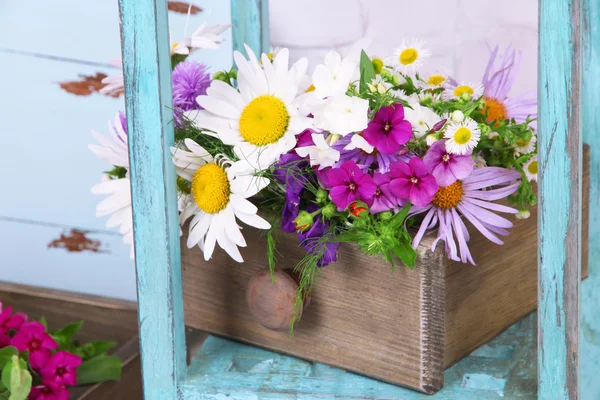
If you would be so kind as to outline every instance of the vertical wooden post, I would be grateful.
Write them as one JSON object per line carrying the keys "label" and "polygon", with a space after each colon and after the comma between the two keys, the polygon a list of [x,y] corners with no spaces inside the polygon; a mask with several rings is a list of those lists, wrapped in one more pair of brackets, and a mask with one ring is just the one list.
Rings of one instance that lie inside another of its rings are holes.
{"label": "vertical wooden post", "polygon": [[248,44],[253,51],[258,54],[269,51],[269,31],[268,8],[268,0],[231,0],[232,29],[233,45],[233,49],[243,51],[244,44]]}
{"label": "vertical wooden post", "polygon": [[539,399],[577,399],[579,383],[579,287],[581,275],[581,157],[582,150],[581,133],[581,0],[541,0],[539,4],[539,81],[538,85],[539,113],[539,133],[538,148],[540,168],[539,187],[539,284],[538,288],[539,304],[538,325]]}
{"label": "vertical wooden post", "polygon": [[168,29],[167,0],[120,0],[121,30],[126,107],[129,138],[130,166],[138,293],[138,306],[144,392],[146,400],[169,400],[177,398],[177,385],[186,373],[182,291],[181,280],[178,214],[176,200],[175,171],[171,161],[170,148],[174,141],[173,126],[171,75]]}

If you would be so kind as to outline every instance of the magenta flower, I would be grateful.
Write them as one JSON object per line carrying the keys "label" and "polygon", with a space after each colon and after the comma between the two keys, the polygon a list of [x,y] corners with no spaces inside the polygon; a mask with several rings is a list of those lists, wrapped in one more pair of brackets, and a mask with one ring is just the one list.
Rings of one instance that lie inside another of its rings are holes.
{"label": "magenta flower", "polygon": [[41,369],[40,374],[45,381],[52,382],[59,386],[76,386],[76,369],[82,364],[82,359],[78,356],[65,351],[58,351],[47,360],[45,364]]}
{"label": "magenta flower", "polygon": [[57,343],[52,338],[45,330],[45,328],[40,322],[29,322],[22,325],[20,329],[11,340],[11,345],[15,347],[21,352],[29,349],[30,361],[31,366],[35,369],[41,368],[51,356],[51,350],[58,347]]}
{"label": "magenta flower", "polygon": [[493,201],[502,199],[512,194],[518,189],[520,174],[513,170],[495,167],[486,167],[473,170],[472,174],[463,180],[459,180],[446,187],[440,187],[432,203],[424,207],[412,207],[410,215],[425,214],[419,229],[413,240],[413,248],[417,248],[426,231],[434,228],[439,225],[436,239],[432,247],[432,251],[440,240],[445,241],[445,251],[449,258],[456,261],[469,262],[475,265],[467,244],[470,239],[469,233],[462,217],[466,218],[481,234],[494,243],[502,245],[503,243],[497,235],[509,235],[506,229],[514,226],[511,222],[493,212],[516,214],[518,210],[502,205],[493,203]]}
{"label": "magenta flower", "polygon": [[339,168],[332,168],[328,174],[329,184],[331,185],[330,196],[333,202],[341,209],[346,209],[351,202],[358,199],[370,205],[374,194],[376,190],[376,185],[371,177],[359,168],[354,161],[347,161]]}
{"label": "magenta flower", "polygon": [[474,162],[471,153],[464,155],[458,155],[449,153],[446,149],[445,140],[441,140],[434,143],[423,158],[423,161],[428,170],[436,179],[439,186],[447,186],[453,183],[457,180],[463,179],[470,175],[474,168]]}
{"label": "magenta flower", "polygon": [[32,387],[30,393],[28,397],[29,400],[69,400],[69,391],[65,388],[57,385],[51,382],[43,381],[41,385]]}
{"label": "magenta flower", "polygon": [[390,188],[392,193],[401,199],[409,199],[412,205],[417,206],[425,206],[431,203],[439,187],[434,177],[428,173],[423,161],[419,157],[415,157],[410,160],[408,164],[402,161],[392,164],[389,175],[392,179],[390,183]]}
{"label": "magenta flower", "polygon": [[394,104],[389,106],[383,107],[378,111],[372,121],[369,122],[368,126],[363,132],[363,136],[369,144],[373,146],[380,152],[386,154],[391,154],[397,152],[401,146],[409,141],[413,136],[411,123],[404,119],[404,107],[400,104]]}
{"label": "magenta flower", "polygon": [[12,307],[9,306],[4,309],[1,301],[0,303],[0,333],[8,333],[12,329],[18,330],[22,325],[24,323],[28,321],[28,316],[23,313],[18,313],[12,314]]}
{"label": "magenta flower", "polygon": [[370,209],[370,214],[375,214],[387,211],[392,209],[398,205],[400,201],[391,191],[390,186],[390,177],[386,174],[382,174],[379,172],[374,172],[373,176],[373,180],[377,187],[373,196],[373,200]]}

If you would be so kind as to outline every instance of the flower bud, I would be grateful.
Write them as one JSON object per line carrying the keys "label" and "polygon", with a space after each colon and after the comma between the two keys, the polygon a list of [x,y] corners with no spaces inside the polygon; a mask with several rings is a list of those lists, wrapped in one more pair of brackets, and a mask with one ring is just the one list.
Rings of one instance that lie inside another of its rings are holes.
{"label": "flower bud", "polygon": [[328,192],[325,190],[321,188],[320,187],[317,191],[316,196],[316,200],[318,204],[323,204],[327,201],[328,197]]}
{"label": "flower bud", "polygon": [[530,216],[530,211],[525,209],[526,210],[521,210],[516,214],[516,218],[519,219],[528,219]]}
{"label": "flower bud", "polygon": [[378,214],[378,218],[382,221],[386,221],[392,218],[394,215],[392,211],[386,211]]}
{"label": "flower bud", "polygon": [[459,123],[463,122],[465,118],[465,116],[463,112],[459,110],[454,110],[456,111],[452,112],[451,117],[452,121]]}
{"label": "flower bud", "polygon": [[438,135],[436,134],[430,134],[426,136],[426,143],[428,146],[432,146],[433,144],[439,140]]}
{"label": "flower bud", "polygon": [[395,86],[397,86],[401,84],[400,76],[396,75],[393,75],[392,78],[392,84]]}
{"label": "flower bud", "polygon": [[466,101],[470,101],[472,97],[471,94],[464,92],[466,93],[462,93],[461,98],[462,100]]}
{"label": "flower bud", "polygon": [[499,134],[496,132],[493,131],[489,133],[488,136],[489,139],[494,139],[499,137]]}
{"label": "flower bud", "polygon": [[380,75],[383,77],[381,78],[389,79],[391,78],[391,74],[389,70],[385,69],[382,69],[381,73],[380,71]]}
{"label": "flower bud", "polygon": [[350,203],[348,207],[348,211],[349,211],[351,215],[357,218],[363,218],[367,213],[368,215],[368,206],[364,203],[360,201],[355,201],[351,203]]}
{"label": "flower bud", "polygon": [[237,70],[233,68],[229,71],[229,77],[232,79],[236,80],[237,78]]}
{"label": "flower bud", "polygon": [[481,134],[486,135],[488,135],[492,130],[492,128],[488,126],[490,125],[484,124],[479,124],[479,126]]}
{"label": "flower bud", "polygon": [[383,60],[379,58],[373,58],[372,61],[373,67],[376,74],[380,74],[382,71],[384,64]]}
{"label": "flower bud", "polygon": [[212,79],[214,80],[218,80],[226,82],[228,81],[228,75],[226,72],[222,71],[216,71],[218,72],[214,73]]}
{"label": "flower bud", "polygon": [[324,218],[329,219],[333,217],[336,214],[337,210],[336,206],[332,203],[329,203],[322,208],[322,212],[321,213]]}
{"label": "flower bud", "polygon": [[309,212],[303,210],[299,212],[298,217],[292,222],[294,222],[296,231],[300,232],[304,231],[309,228],[313,225],[313,218],[312,214],[308,213]]}

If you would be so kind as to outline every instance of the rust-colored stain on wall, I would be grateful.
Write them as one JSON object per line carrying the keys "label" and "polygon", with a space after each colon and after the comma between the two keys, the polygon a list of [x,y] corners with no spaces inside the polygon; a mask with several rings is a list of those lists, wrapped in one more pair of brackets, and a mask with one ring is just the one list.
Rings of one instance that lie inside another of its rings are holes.
{"label": "rust-colored stain on wall", "polygon": [[202,11],[202,8],[192,4],[179,1],[168,1],[168,10],[179,13],[186,14],[188,13],[188,9],[191,7],[190,14],[194,15]]}
{"label": "rust-colored stain on wall", "polygon": [[[60,83],[60,87],[64,90],[70,93],[81,96],[88,96],[93,93],[99,92],[105,85],[101,81],[108,76],[103,73],[96,73],[96,76],[80,75],[81,80],[77,81],[69,81]],[[123,92],[121,91],[116,93],[107,94],[107,96],[111,96],[117,99]]]}
{"label": "rust-colored stain on wall", "polygon": [[62,233],[58,239],[53,240],[48,244],[48,248],[62,248],[69,252],[79,252],[88,251],[96,253],[106,253],[109,251],[101,249],[102,242],[95,240],[91,240],[85,236],[89,232],[72,229],[66,233]]}

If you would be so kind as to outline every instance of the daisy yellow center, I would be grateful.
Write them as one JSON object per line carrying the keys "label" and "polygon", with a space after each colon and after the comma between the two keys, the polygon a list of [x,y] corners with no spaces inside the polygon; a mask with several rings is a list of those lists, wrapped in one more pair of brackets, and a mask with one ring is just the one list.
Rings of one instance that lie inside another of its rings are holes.
{"label": "daisy yellow center", "polygon": [[414,48],[405,48],[400,54],[399,59],[400,63],[404,65],[408,65],[412,64],[417,60],[418,56],[418,51]]}
{"label": "daisy yellow center", "polygon": [[466,94],[473,95],[474,93],[474,91],[472,87],[467,85],[460,85],[462,86],[457,86],[454,90],[454,95],[457,97],[461,97],[462,95],[466,93]]}
{"label": "daisy yellow center", "polygon": [[533,175],[537,174],[538,172],[538,161],[532,161],[527,168],[529,173]]}
{"label": "daisy yellow center", "polygon": [[264,95],[257,97],[247,104],[241,114],[239,122],[239,127],[241,135],[247,142],[257,146],[263,146],[277,142],[286,133],[288,126],[290,117],[284,103],[279,99],[271,95]]}
{"label": "daisy yellow center", "polygon": [[452,184],[448,186],[444,187],[440,187],[436,193],[432,202],[436,207],[443,209],[448,209],[456,207],[460,201],[462,197],[463,193],[463,187],[461,181],[457,181]]}
{"label": "daisy yellow center", "polygon": [[219,166],[215,164],[206,164],[198,169],[195,173],[192,180],[191,191],[195,201],[199,208],[206,213],[213,214],[217,213],[225,208],[229,202],[230,192],[230,184],[226,172]]}
{"label": "daisy yellow center", "polygon": [[485,107],[484,112],[487,111],[488,121],[496,121],[495,125],[498,125],[498,122],[506,119],[506,110],[504,104],[494,98],[485,98]]}
{"label": "daisy yellow center", "polygon": [[440,75],[433,75],[429,77],[427,83],[432,86],[440,86],[446,79],[444,76]]}
{"label": "daisy yellow center", "polygon": [[453,136],[454,141],[459,145],[463,145],[467,143],[471,139],[472,135],[472,133],[470,129],[465,127],[459,127],[455,132]]}
{"label": "daisy yellow center", "polygon": [[524,140],[521,138],[517,140],[517,145],[520,147],[524,147],[528,145],[529,143],[529,142]]}

